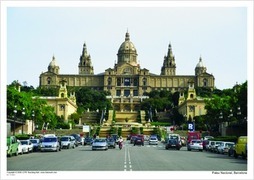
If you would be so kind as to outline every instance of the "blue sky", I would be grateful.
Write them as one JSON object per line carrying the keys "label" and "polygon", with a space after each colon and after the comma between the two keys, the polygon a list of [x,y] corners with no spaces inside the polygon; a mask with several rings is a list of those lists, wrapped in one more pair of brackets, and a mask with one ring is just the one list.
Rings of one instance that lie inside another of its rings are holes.
{"label": "blue sky", "polygon": [[207,72],[215,75],[215,86],[220,89],[231,88],[237,83],[244,83],[247,79],[247,68],[248,64],[247,55],[247,7],[194,7],[130,7],[126,6],[122,7],[7,7],[7,85],[16,79],[21,83],[25,81],[36,88],[39,84],[39,77],[40,73],[45,72],[54,54],[59,67],[60,65],[60,74],[78,74],[78,68],[79,58],[82,52],[82,46],[85,41],[88,51],[91,56],[95,74],[103,72],[108,68],[112,68],[117,58],[117,51],[121,44],[124,40],[127,29],[130,34],[130,38],[136,47],[141,68],[149,69],[151,73],[160,74],[161,67],[163,63],[163,58],[167,51],[169,43],[171,43],[177,66],[176,75],[194,75],[194,69],[201,55],[204,64],[207,68]]}

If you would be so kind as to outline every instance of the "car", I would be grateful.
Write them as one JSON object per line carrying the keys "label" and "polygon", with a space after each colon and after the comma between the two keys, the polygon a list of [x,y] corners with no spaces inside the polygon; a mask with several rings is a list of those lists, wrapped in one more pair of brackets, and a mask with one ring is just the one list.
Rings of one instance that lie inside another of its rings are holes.
{"label": "car", "polygon": [[75,144],[76,146],[81,145],[82,145],[82,140],[80,135],[78,134],[71,134],[68,136],[73,136],[74,137],[76,141]]}
{"label": "car", "polygon": [[169,140],[168,138],[165,146],[165,149],[168,149],[166,150],[171,149],[175,149],[180,150],[182,146],[181,143],[179,143],[178,139],[174,138],[170,138]]}
{"label": "car", "polygon": [[39,151],[40,149],[40,139],[30,139],[31,144],[32,142],[33,147],[33,151]]}
{"label": "car", "polygon": [[195,150],[203,151],[203,145],[202,140],[198,139],[194,139],[190,140],[190,141],[187,145],[187,149],[188,151]]}
{"label": "car", "polygon": [[114,138],[109,138],[107,139],[108,145],[108,147],[116,148],[116,143]]}
{"label": "car", "polygon": [[217,153],[222,154],[228,153],[228,152],[230,148],[230,147],[235,145],[235,143],[231,142],[221,142],[221,143],[217,148]]}
{"label": "car", "polygon": [[92,150],[108,150],[108,144],[106,139],[102,138],[96,138],[93,143],[92,146]]}
{"label": "car", "polygon": [[215,142],[211,147],[211,152],[213,152],[217,153],[218,152],[218,148],[217,150],[218,146],[223,142],[221,141],[213,141]]}
{"label": "car", "polygon": [[31,141],[29,140],[20,140],[23,151],[23,153],[28,153],[33,152],[33,145]]}
{"label": "car", "polygon": [[60,141],[59,143],[58,137],[53,137],[55,136],[50,137],[50,136],[48,137],[44,137],[41,142],[40,150],[41,152],[48,151],[53,151],[57,152],[61,150]]}
{"label": "car", "polygon": [[7,139],[7,144],[6,148],[7,152],[7,156],[11,157],[13,154],[17,156],[18,154],[18,149],[19,143],[18,145],[17,138],[14,136],[8,136]]}
{"label": "car", "polygon": [[246,159],[247,157],[247,136],[240,136],[239,138],[238,136],[237,142],[235,146],[234,157],[237,158],[238,156],[242,156],[243,159]]}
{"label": "car", "polygon": [[135,140],[137,136],[132,136],[131,135],[130,144],[134,144]]}
{"label": "car", "polygon": [[204,136],[204,140],[214,139],[214,137],[212,136]]}
{"label": "car", "polygon": [[151,136],[149,139],[149,145],[158,145],[158,138],[155,136]]}
{"label": "car", "polygon": [[136,136],[134,143],[134,147],[136,145],[140,145],[144,146],[144,138],[141,136]]}
{"label": "car", "polygon": [[114,139],[117,145],[118,143],[119,138],[118,134],[111,134],[111,137],[114,138]]}
{"label": "car", "polygon": [[63,148],[68,149],[73,148],[74,149],[76,145],[76,143],[75,145],[76,139],[72,136],[63,136],[60,138],[61,144],[61,149],[65,149]]}
{"label": "car", "polygon": [[92,145],[93,141],[93,138],[91,137],[85,137],[84,140],[84,145]]}

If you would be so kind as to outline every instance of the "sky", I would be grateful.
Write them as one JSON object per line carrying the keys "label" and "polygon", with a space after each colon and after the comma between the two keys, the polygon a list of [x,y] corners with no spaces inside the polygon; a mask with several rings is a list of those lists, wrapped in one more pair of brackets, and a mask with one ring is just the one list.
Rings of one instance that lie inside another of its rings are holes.
{"label": "sky", "polygon": [[247,79],[247,68],[248,64],[247,55],[247,8],[239,6],[230,7],[218,6],[205,7],[193,6],[190,7],[180,6],[175,7],[162,5],[159,7],[133,6],[135,7],[124,6],[116,7],[112,6],[78,7],[55,7],[51,6],[47,7],[7,7],[7,22],[6,26],[7,30],[7,85],[17,80],[22,84],[26,81],[28,86],[38,87],[40,74],[47,71],[47,68],[54,54],[57,63],[60,67],[60,74],[78,74],[78,65],[80,56],[82,52],[83,44],[86,43],[88,52],[91,56],[92,63],[94,67],[94,73],[97,74],[104,72],[107,68],[112,68],[117,59],[117,53],[120,46],[125,39],[125,33],[128,31],[130,35],[130,39],[136,47],[141,68],[146,68],[152,73],[159,75],[163,64],[163,59],[167,52],[169,43],[171,44],[176,63],[176,75],[194,75],[196,66],[201,56],[207,72],[214,75],[216,88],[221,89],[231,88],[237,83],[244,83]]}

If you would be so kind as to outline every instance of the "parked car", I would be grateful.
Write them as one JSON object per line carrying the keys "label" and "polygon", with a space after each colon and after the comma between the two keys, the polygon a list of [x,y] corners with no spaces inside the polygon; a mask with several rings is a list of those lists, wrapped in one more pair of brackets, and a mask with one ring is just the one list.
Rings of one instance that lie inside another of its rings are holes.
{"label": "parked car", "polygon": [[204,140],[214,139],[214,137],[212,136],[204,136],[204,137],[203,141]]}
{"label": "parked car", "polygon": [[155,136],[151,136],[149,139],[149,145],[158,145],[158,138]]}
{"label": "parked car", "polygon": [[187,144],[187,149],[188,151],[195,150],[203,151],[203,144],[201,140],[199,139],[193,139],[189,141],[191,142]]}
{"label": "parked car", "polygon": [[170,138],[172,139],[167,139],[166,146],[165,144],[165,149],[168,149],[166,150],[171,149],[175,149],[180,150],[182,146],[181,143],[179,143],[178,139],[174,138]]}
{"label": "parked car", "polygon": [[235,145],[235,143],[231,142],[221,142],[221,143],[217,148],[217,153],[222,154],[228,153],[228,152],[230,148],[230,147]]}
{"label": "parked car", "polygon": [[40,139],[30,139],[31,144],[32,142],[33,147],[33,151],[40,151]]}
{"label": "parked car", "polygon": [[23,151],[23,153],[28,153],[33,152],[33,145],[31,141],[29,140],[20,140]]}
{"label": "parked car", "polygon": [[108,150],[108,144],[106,140],[107,139],[101,138],[96,138],[93,143],[92,146],[92,150]]}
{"label": "parked car", "polygon": [[61,150],[60,141],[59,143],[58,137],[54,137],[53,135],[52,137],[48,136],[50,137],[45,137],[42,139],[40,148],[41,152],[46,151],[56,151],[56,152]]}
{"label": "parked car", "polygon": [[116,143],[114,138],[109,138],[107,139],[108,147],[116,148]]}
{"label": "parked car", "polygon": [[7,138],[7,144],[6,148],[7,152],[7,156],[11,157],[13,154],[17,156],[18,154],[18,149],[19,143],[18,145],[17,138],[14,136],[10,136],[8,137]]}
{"label": "parked car", "polygon": [[247,157],[247,136],[240,136],[239,138],[238,136],[237,142],[235,146],[234,157],[237,158],[238,156],[242,156],[243,159],[246,159]]}
{"label": "parked car", "polygon": [[60,138],[61,144],[61,149],[65,149],[63,148],[68,149],[73,148],[74,149],[76,145],[76,143],[75,145],[76,139],[72,136],[63,136]]}
{"label": "parked car", "polygon": [[214,141],[214,142],[211,146],[210,151],[213,152],[217,153],[219,151],[217,150],[218,146],[223,142],[221,141]]}
{"label": "parked car", "polygon": [[140,145],[144,146],[144,138],[140,136],[136,136],[134,143],[134,147],[136,145]]}
{"label": "parked car", "polygon": [[85,137],[84,140],[84,145],[92,145],[93,141],[93,138],[91,137]]}

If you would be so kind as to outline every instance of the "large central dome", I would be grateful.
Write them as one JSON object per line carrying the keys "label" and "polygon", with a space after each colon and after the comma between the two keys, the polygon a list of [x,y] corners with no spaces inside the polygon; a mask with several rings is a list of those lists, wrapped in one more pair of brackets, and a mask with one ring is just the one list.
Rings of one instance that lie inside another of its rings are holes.
{"label": "large central dome", "polygon": [[125,40],[121,45],[118,51],[118,55],[117,53],[118,59],[118,64],[127,63],[131,64],[132,65],[137,65],[137,53],[136,49],[134,45],[130,40],[130,36],[128,32],[127,32],[125,36]]}

